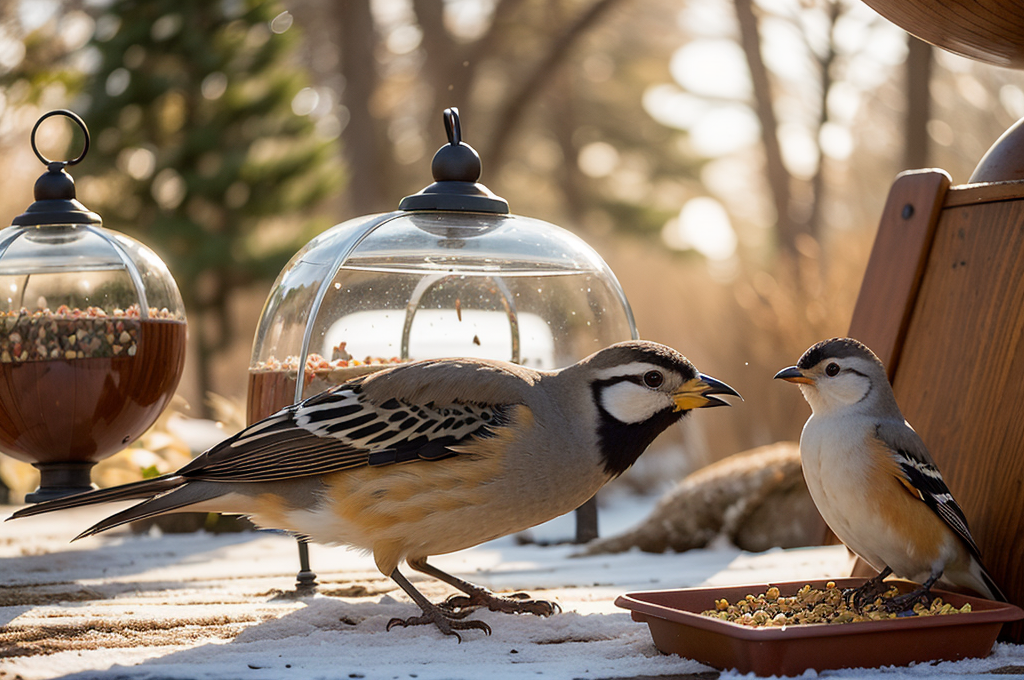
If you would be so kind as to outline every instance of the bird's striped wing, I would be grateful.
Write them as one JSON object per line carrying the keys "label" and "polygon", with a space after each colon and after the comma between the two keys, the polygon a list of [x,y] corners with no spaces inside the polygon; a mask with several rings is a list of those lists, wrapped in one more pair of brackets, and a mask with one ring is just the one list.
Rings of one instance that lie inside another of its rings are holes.
{"label": "bird's striped wing", "polygon": [[887,423],[877,426],[876,435],[893,453],[905,487],[931,508],[968,546],[975,555],[980,555],[980,551],[971,535],[966,517],[962,509],[952,495],[922,441],[908,425],[903,424],[895,425]]}
{"label": "bird's striped wing", "polygon": [[356,379],[309,398],[256,423],[201,455],[177,472],[186,478],[222,481],[261,482],[324,474],[362,466],[375,466],[418,460],[438,460],[455,454],[450,447],[477,438],[493,436],[493,429],[507,423],[505,405],[452,404],[438,407],[433,404],[413,404],[393,398],[379,404],[373,403],[363,392],[361,379]]}

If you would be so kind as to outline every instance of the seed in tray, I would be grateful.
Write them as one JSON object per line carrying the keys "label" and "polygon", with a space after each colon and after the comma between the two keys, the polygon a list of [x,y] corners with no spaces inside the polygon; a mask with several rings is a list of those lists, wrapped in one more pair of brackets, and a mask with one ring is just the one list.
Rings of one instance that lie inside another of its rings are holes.
{"label": "seed in tray", "polygon": [[[772,587],[757,595],[749,594],[732,604],[723,598],[715,601],[715,608],[703,611],[702,615],[752,627],[779,626],[819,623],[836,624],[897,618],[897,614],[888,612],[882,607],[882,600],[894,597],[900,593],[894,585],[874,601],[856,609],[850,606],[842,591],[836,587],[834,582],[828,582],[822,591],[805,584],[793,597],[782,597],[777,587]],[[936,597],[927,605],[919,603],[902,615],[925,616],[943,615],[970,612],[972,606],[968,603],[958,608]]]}

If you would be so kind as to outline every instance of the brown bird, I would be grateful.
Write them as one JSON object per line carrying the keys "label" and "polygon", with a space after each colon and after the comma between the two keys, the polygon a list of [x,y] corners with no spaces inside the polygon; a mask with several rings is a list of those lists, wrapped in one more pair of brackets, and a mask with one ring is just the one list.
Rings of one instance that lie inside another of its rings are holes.
{"label": "brown bird", "polygon": [[[509,363],[475,359],[440,359],[409,363],[352,380],[282,410],[218,444],[176,472],[156,478],[42,503],[16,512],[13,518],[108,501],[146,499],[93,525],[78,537],[89,536],[134,520],[172,512],[215,512],[248,515],[259,526],[286,530],[321,543],[349,545],[371,551],[380,571],[394,580],[420,607],[422,615],[390,621],[387,627],[434,623],[445,635],[470,628],[491,632],[484,622],[461,620],[475,608],[549,615],[557,609],[552,603],[497,595],[433,567],[426,560],[523,530],[575,509],[634,463],[656,436],[692,409],[727,404],[715,395],[740,395],[728,385],[702,374],[679,352],[658,343],[638,341],[615,344],[559,371],[540,371]],[[446,582],[464,593],[439,605],[429,602],[398,569],[404,559],[412,568]]]}

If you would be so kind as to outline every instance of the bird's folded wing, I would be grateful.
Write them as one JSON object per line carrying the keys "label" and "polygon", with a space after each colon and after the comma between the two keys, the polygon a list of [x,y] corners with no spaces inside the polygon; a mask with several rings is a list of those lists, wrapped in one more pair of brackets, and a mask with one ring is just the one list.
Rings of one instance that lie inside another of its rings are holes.
{"label": "bird's folded wing", "polygon": [[878,425],[876,433],[880,441],[892,451],[901,476],[900,480],[907,489],[930,507],[968,546],[977,556],[980,552],[970,532],[965,514],[952,495],[923,442],[910,426],[903,423],[887,423]]}
{"label": "bird's folded wing", "polygon": [[441,406],[470,403],[483,404],[524,403],[533,386],[542,378],[541,372],[522,366],[480,359],[460,358],[426,360],[402,365],[368,375],[362,382],[366,396],[374,403],[381,403],[394,397],[410,404],[423,404],[432,403]]}
{"label": "bird's folded wing", "polygon": [[375,404],[364,393],[361,378],[344,384],[289,407],[245,429],[206,452],[177,472],[184,477],[194,479],[247,482],[271,481],[330,473],[368,465],[373,466],[418,460],[437,460],[456,454],[450,447],[476,438],[493,436],[494,429],[507,423],[508,405],[451,404],[441,407],[431,404],[413,404],[394,398]]}

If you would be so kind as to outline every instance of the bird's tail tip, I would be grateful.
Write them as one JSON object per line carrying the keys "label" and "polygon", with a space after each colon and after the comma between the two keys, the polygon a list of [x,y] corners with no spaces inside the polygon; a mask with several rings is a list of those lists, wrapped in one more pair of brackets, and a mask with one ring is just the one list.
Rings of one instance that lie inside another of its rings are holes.
{"label": "bird's tail tip", "polygon": [[1008,598],[999,587],[986,569],[982,566],[980,573],[982,581],[989,591],[988,595],[991,600],[1005,603],[1010,602]]}
{"label": "bird's tail tip", "polygon": [[152,497],[179,485],[181,478],[173,474],[142,480],[110,488],[96,489],[40,502],[19,509],[4,520],[6,521],[39,515],[55,511],[102,503]]}

